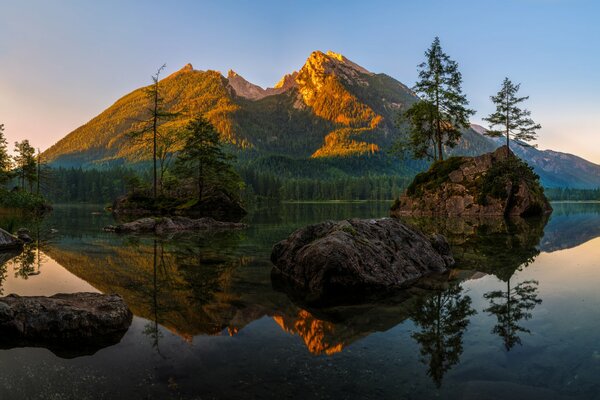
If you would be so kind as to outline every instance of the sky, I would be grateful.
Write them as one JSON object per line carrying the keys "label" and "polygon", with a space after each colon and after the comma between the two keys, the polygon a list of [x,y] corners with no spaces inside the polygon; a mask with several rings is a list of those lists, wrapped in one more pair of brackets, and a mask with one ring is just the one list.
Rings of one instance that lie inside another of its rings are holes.
{"label": "sky", "polygon": [[191,62],[196,70],[216,69],[224,74],[231,68],[250,81],[264,87],[272,86],[285,74],[299,69],[313,50],[335,51],[374,72],[384,72],[411,87],[417,79],[417,68],[433,38],[439,35],[444,51],[458,62],[463,76],[463,87],[472,108],[478,112],[471,120],[477,124],[494,109],[489,97],[497,92],[504,76],[521,83],[521,94],[531,96],[526,105],[540,124],[538,148],[574,153],[600,165],[600,46],[599,2],[582,0],[376,1],[311,1],[248,1],[22,0],[0,0],[0,123],[4,123],[9,143],[26,138],[42,151],[79,126],[87,122],[128,92],[150,83],[151,74],[165,62],[168,74]]}

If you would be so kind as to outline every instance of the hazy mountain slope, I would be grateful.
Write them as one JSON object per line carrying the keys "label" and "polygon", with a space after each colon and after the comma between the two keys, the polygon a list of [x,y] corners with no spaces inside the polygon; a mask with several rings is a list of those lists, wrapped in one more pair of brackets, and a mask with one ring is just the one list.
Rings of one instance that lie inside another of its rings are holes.
{"label": "hazy mountain slope", "polygon": [[[548,187],[565,187],[581,189],[594,189],[600,187],[600,165],[595,164],[575,155],[549,150],[539,150],[533,147],[523,146],[515,143],[511,146],[511,150],[533,167],[536,173],[540,176],[543,186]],[[505,145],[505,138],[493,138],[485,137],[485,139],[492,141],[496,147]],[[482,135],[486,132],[486,128],[473,124],[472,127],[476,132]]]}

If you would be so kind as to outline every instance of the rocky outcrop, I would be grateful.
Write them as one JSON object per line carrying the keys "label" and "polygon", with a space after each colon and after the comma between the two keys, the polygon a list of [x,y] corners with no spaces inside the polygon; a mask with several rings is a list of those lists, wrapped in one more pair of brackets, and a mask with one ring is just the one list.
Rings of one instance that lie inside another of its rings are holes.
{"label": "rocky outcrop", "polygon": [[88,354],[90,348],[103,347],[108,343],[116,343],[128,329],[132,320],[132,313],[119,295],[109,295],[83,292],[85,293],[59,294],[49,297],[38,296],[30,297],[24,297],[12,295],[0,298],[0,347],[7,348],[22,346],[47,347],[54,350],[63,351],[68,355],[70,349],[77,352],[77,348],[82,346]]}
{"label": "rocky outcrop", "polygon": [[19,238],[0,228],[0,251],[16,249],[23,247],[23,241],[19,239]]}
{"label": "rocky outcrop", "polygon": [[381,219],[354,219],[339,221],[327,221],[297,230],[286,239],[276,244],[272,250],[271,259],[274,265],[273,273],[306,294],[306,301],[321,301],[333,296],[364,293],[375,291],[398,289],[425,275],[444,271],[455,263],[449,247],[444,237],[440,235],[429,237],[397,220],[390,218]]}
{"label": "rocky outcrop", "polygon": [[149,217],[114,226],[110,225],[104,228],[105,231],[121,233],[155,233],[160,234],[174,232],[206,230],[216,230],[239,229],[245,228],[247,225],[241,223],[227,222],[222,222],[209,218],[192,219],[184,217]]}
{"label": "rocky outcrop", "polygon": [[222,191],[211,191],[204,196],[201,201],[189,201],[185,199],[173,198],[159,198],[155,201],[149,193],[140,192],[133,193],[126,196],[122,196],[116,199],[111,209],[114,214],[119,215],[182,215],[200,217],[208,217],[216,219],[220,221],[229,221],[238,222],[248,213],[237,198]]}
{"label": "rocky outcrop", "polygon": [[434,163],[428,171],[416,176],[406,193],[392,206],[391,216],[423,216],[440,215],[461,216],[465,215],[476,216],[528,216],[549,214],[552,210],[540,184],[539,179],[527,165],[515,156],[504,146],[493,152],[476,157],[453,157],[444,161]]}

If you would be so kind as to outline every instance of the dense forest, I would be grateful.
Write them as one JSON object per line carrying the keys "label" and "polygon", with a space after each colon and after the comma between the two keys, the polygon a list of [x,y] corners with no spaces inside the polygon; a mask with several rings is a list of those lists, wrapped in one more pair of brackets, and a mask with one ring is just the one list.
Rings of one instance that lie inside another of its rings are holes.
{"label": "dense forest", "polygon": [[[390,175],[362,176],[354,177],[342,176],[337,178],[331,177],[327,179],[283,177],[272,172],[239,166],[238,170],[245,183],[244,197],[249,200],[262,199],[281,201],[360,200],[390,200],[399,196],[410,183],[411,178]],[[109,203],[119,196],[124,194],[140,181],[145,182],[150,180],[149,171],[143,172],[121,167],[103,170],[74,168],[64,168],[50,169],[42,181],[42,191],[47,198],[54,203],[70,203],[74,202],[97,203]],[[561,201],[600,200],[600,188],[593,190],[562,188],[545,188],[546,195],[552,200]]]}

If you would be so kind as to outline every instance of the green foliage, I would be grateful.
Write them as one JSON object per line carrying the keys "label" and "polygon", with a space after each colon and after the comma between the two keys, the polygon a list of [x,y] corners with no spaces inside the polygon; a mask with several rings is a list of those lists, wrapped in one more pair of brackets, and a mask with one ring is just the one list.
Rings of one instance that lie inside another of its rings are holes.
{"label": "green foliage", "polygon": [[219,134],[207,119],[198,116],[186,126],[186,138],[183,148],[178,154],[175,164],[175,174],[183,181],[188,181],[196,187],[198,200],[202,199],[203,195],[207,189],[214,191],[224,191],[231,194],[237,195],[241,187],[241,179],[231,166],[232,156],[225,153],[220,142]]}
{"label": "green foliage", "polygon": [[538,175],[534,172],[532,167],[531,167],[516,156],[511,155],[507,159],[496,161],[483,177],[479,185],[479,191],[476,200],[479,204],[485,204],[487,196],[494,198],[503,200],[508,197],[507,187],[510,183],[515,188],[521,181],[528,185],[529,189],[541,197],[543,197],[543,189],[540,184]]}
{"label": "green foliage", "polygon": [[462,91],[462,76],[458,69],[458,64],[452,60],[442,50],[439,38],[436,37],[431,46],[425,53],[426,61],[419,65],[419,79],[413,90],[420,96],[421,101],[417,102],[401,114],[404,121],[408,123],[408,138],[404,139],[401,147],[412,149],[413,154],[418,158],[431,157],[437,160],[443,160],[443,146],[455,147],[462,134],[461,129],[469,127],[469,118],[475,112],[467,108],[468,102]]}
{"label": "green foliage", "polygon": [[430,169],[417,175],[407,189],[407,194],[413,197],[421,195],[425,191],[436,189],[449,180],[448,174],[459,168],[464,161],[464,157],[452,157],[443,161],[437,161],[431,165]]}
{"label": "green foliage", "polygon": [[102,204],[111,203],[118,197],[123,195],[129,191],[137,191],[149,188],[144,182],[149,180],[149,176],[140,176],[130,169],[117,167],[104,170],[73,168],[59,168],[50,170],[50,185],[45,185],[42,191],[43,195],[54,203],[89,203]]}
{"label": "green foliage", "polygon": [[20,182],[20,186],[23,190],[25,187],[25,181],[29,182],[30,192],[32,189],[32,183],[37,179],[37,165],[35,157],[35,149],[30,145],[29,141],[26,139],[19,142],[15,142],[15,153],[14,160],[17,174],[18,174]]}
{"label": "green foliage", "polygon": [[44,212],[49,206],[45,198],[40,195],[22,190],[14,190],[10,191],[0,187],[0,208],[17,209],[34,212]]}
{"label": "green foliage", "polygon": [[4,124],[0,124],[0,184],[5,184],[11,177],[11,159],[9,153],[8,155],[7,141],[4,135]]}
{"label": "green foliage", "polygon": [[[531,111],[519,108],[518,104],[523,102],[529,98],[529,96],[521,97],[517,97],[517,93],[520,88],[520,84],[514,84],[506,77],[503,82],[500,90],[495,96],[491,96],[492,101],[496,107],[496,111],[484,119],[490,124],[490,130],[486,132],[486,135],[494,137],[506,136],[506,145],[509,147],[510,138],[517,140],[519,144],[535,140],[537,135],[535,131],[541,129],[541,125],[534,122],[530,117]],[[502,130],[493,130],[494,126],[499,126]]]}
{"label": "green foliage", "polygon": [[549,199],[553,201],[588,201],[592,200],[596,201],[600,201],[600,188],[594,189],[583,189],[561,188],[545,188],[544,192]]}

